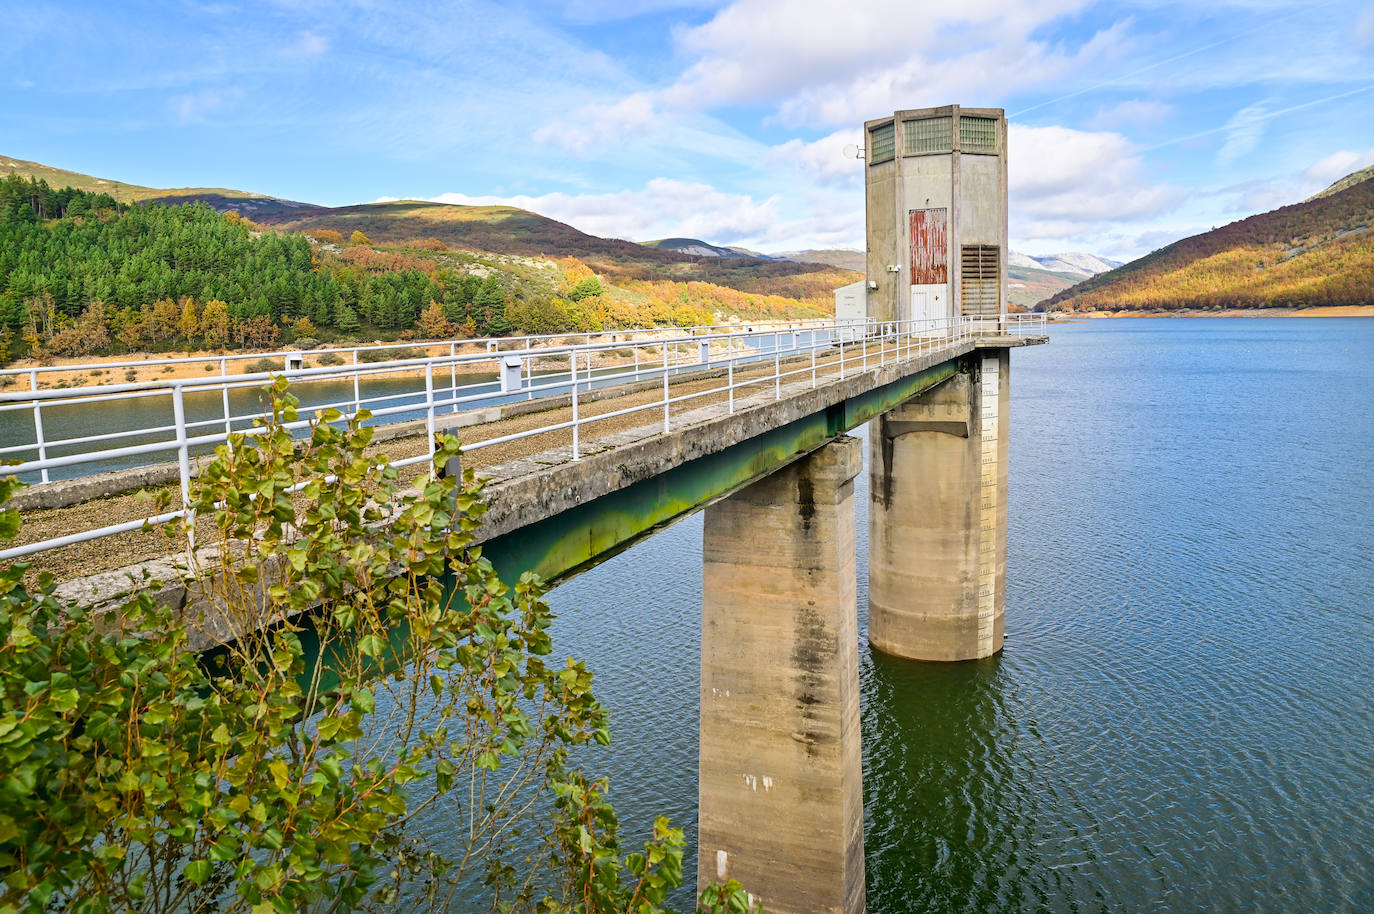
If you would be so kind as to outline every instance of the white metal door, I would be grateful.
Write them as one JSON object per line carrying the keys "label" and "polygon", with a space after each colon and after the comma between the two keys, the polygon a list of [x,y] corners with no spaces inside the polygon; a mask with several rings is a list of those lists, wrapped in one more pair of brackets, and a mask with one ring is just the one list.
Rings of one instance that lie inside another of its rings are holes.
{"label": "white metal door", "polygon": [[910,318],[914,322],[913,327],[920,328],[927,326],[926,322],[929,318],[929,293],[912,288],[911,296],[911,305]]}

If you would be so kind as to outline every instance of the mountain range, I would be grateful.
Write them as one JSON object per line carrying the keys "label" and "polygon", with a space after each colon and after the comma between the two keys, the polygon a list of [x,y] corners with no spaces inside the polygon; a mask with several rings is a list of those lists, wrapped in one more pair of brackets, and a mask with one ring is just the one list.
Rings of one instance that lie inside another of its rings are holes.
{"label": "mountain range", "polygon": [[[1181,240],[1126,264],[1082,252],[1030,256],[1012,250],[1008,259],[1009,299],[1015,306],[1073,310],[1212,308],[1366,303],[1374,297],[1374,166],[1344,177],[1310,199]],[[575,257],[597,271],[639,280],[706,281],[752,294],[820,294],[826,285],[842,286],[864,270],[863,252],[843,249],[814,249],[770,254],[688,238],[667,238],[641,243],[595,236],[536,213],[508,206],[463,206],[411,200],[337,207],[328,207],[224,188],[154,188],[95,177],[0,155],[0,176],[10,173],[47,180],[51,186],[105,192],[122,201],[172,204],[197,201],[288,231],[362,233],[374,241],[393,244],[434,239],[453,249],[521,256]]]}
{"label": "mountain range", "polygon": [[750,284],[745,280],[800,275],[831,266],[712,246],[712,250],[729,251],[731,264],[720,263],[720,254],[708,258],[674,249],[674,244],[647,245],[587,234],[567,224],[516,207],[455,205],[413,200],[329,207],[219,187],[155,188],[95,177],[13,157],[0,156],[0,177],[11,174],[43,180],[55,188],[69,186],[82,190],[108,193],[121,202],[166,204],[202,202],[221,212],[233,210],[253,221],[291,231],[337,230],[347,237],[356,229],[381,244],[435,238],[452,248],[479,252],[527,256],[577,257],[596,269],[606,269],[640,278],[701,279],[739,287]]}
{"label": "mountain range", "polygon": [[1050,297],[1043,305],[1044,309],[1075,311],[1163,311],[1374,304],[1374,167],[1348,175],[1305,201],[1249,217],[1173,243],[1115,269],[1091,277]]}
{"label": "mountain range", "polygon": [[[1079,252],[1034,256],[1011,251],[1008,261],[1008,299],[1014,305],[1029,308],[1088,277],[1120,266],[1121,262]],[[862,251],[847,249],[815,249],[785,252],[777,255],[763,255],[741,248],[716,245],[695,238],[670,238],[642,243],[660,250],[671,250],[696,256],[730,259],[753,257],[809,263],[821,263],[861,273],[865,270],[865,256]]]}
{"label": "mountain range", "polygon": [[[769,280],[818,272],[818,266],[863,273],[864,252],[844,249],[811,249],[770,254],[693,238],[675,237],[637,243],[590,235],[564,223],[515,207],[453,205],[411,200],[337,207],[328,207],[218,187],[160,189],[81,174],[30,161],[0,156],[0,174],[15,173],[48,181],[50,185],[106,192],[125,202],[173,204],[201,201],[222,212],[233,210],[257,222],[290,231],[338,231],[347,236],[356,230],[377,241],[390,244],[433,237],[453,248],[523,256],[575,256],[595,268],[638,278],[702,279],[750,291],[768,291]],[[1034,257],[1012,252],[1009,264],[1011,302],[1028,307],[1087,276],[1118,264],[1089,254],[1071,253]],[[839,286],[850,280],[837,276]]]}

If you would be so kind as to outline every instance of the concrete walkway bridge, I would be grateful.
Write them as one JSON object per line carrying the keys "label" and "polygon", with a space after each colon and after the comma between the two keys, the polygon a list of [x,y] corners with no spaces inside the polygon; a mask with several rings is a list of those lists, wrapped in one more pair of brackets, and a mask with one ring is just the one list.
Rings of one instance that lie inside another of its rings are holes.
{"label": "concrete walkway bridge", "polygon": [[[1002,645],[1010,350],[1045,341],[1043,314],[992,319],[834,320],[563,336],[169,360],[151,366],[158,379],[71,386],[71,365],[27,370],[22,383],[0,388],[0,457],[21,460],[9,470],[35,483],[19,497],[28,538],[0,554],[66,572],[66,593],[118,603],[142,570],[173,582],[175,557],[160,555],[143,523],[176,520],[182,509],[150,518],[130,490],[167,485],[188,492],[203,456],[262,413],[259,392],[274,374],[285,372],[305,412],[326,406],[373,411],[379,448],[415,474],[430,471],[434,433],[456,428],[465,443],[461,460],[488,478],[488,507],[478,539],[503,576],[533,570],[553,582],[586,568],[693,512],[704,509],[699,856],[700,878],[737,878],[773,911],[858,911],[863,909],[863,821],[859,720],[854,480],[864,464],[859,441],[845,433],[871,420],[870,640],[879,650],[914,659],[957,660],[991,656]],[[150,370],[141,362],[84,366],[86,379]],[[170,585],[159,598],[188,605],[196,596]]]}

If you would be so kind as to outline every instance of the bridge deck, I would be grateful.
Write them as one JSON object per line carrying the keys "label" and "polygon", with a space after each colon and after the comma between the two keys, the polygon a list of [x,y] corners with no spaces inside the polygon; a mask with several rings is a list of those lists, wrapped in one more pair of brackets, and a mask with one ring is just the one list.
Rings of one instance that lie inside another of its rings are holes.
{"label": "bridge deck", "polygon": [[[684,377],[670,381],[672,395],[700,393],[699,406],[673,416],[671,432],[664,434],[661,419],[645,423],[646,413],[631,413],[591,425],[576,461],[565,432],[553,431],[473,451],[463,458],[489,480],[488,509],[480,535],[488,554],[505,575],[532,568],[552,580],[590,565],[658,528],[768,473],[954,373],[959,358],[979,347],[1011,347],[1044,342],[1043,338],[985,336],[838,376],[835,353],[817,361],[817,382],[805,375],[775,388],[771,365],[737,371],[736,382],[763,379],[762,389],[745,397],[737,390],[732,410],[718,378]],[[137,531],[38,554],[36,566],[60,573],[68,593],[114,599],[129,590],[128,572],[143,567],[164,580],[174,579],[165,536]],[[120,511],[147,511],[146,503],[122,496],[65,509],[26,512],[25,521],[48,530],[70,528],[77,512],[90,512],[107,523]],[[462,430],[464,442],[488,441],[521,429],[554,425],[570,408],[561,408],[482,424]],[[583,408],[583,416],[604,415],[633,405],[661,403],[661,390],[613,393]],[[427,439],[420,435],[395,439],[378,446],[390,456],[427,453]]]}

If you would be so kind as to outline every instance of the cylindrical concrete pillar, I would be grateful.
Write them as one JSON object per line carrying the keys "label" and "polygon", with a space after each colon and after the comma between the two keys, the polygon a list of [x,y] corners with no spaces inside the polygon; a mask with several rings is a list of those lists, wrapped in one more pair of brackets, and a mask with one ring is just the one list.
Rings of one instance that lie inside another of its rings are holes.
{"label": "cylindrical concrete pillar", "polygon": [[963,370],[953,378],[880,417],[873,426],[870,441],[869,639],[874,647],[889,654],[919,660],[952,661],[992,656],[1003,646],[1004,617],[1009,366],[1008,350],[982,350],[968,357]]}
{"label": "cylindrical concrete pillar", "polygon": [[845,436],[784,469],[707,508],[705,513],[698,842],[699,883],[736,879],[773,914],[856,914],[864,910],[862,771],[859,716],[854,481],[862,466],[861,442]]}

